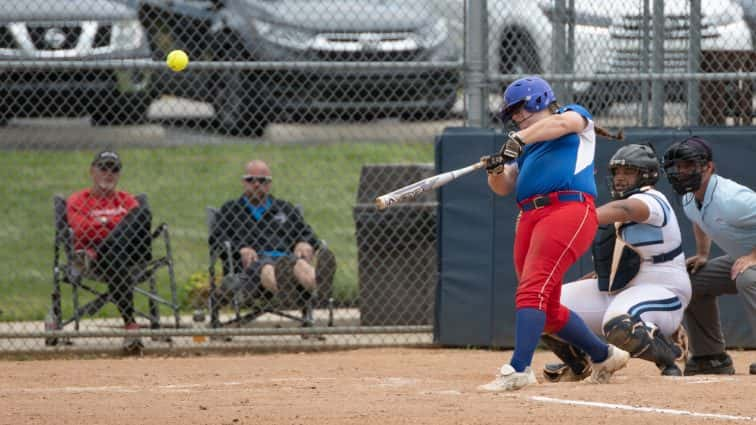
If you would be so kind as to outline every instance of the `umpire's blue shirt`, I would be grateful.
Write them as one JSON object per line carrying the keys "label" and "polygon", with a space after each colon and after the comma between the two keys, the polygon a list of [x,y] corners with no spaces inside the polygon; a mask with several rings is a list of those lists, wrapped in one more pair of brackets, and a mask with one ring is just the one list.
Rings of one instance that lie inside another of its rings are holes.
{"label": "umpire's blue shirt", "polygon": [[683,198],[684,212],[689,219],[696,224],[724,251],[734,260],[742,256],[749,254],[756,245],[756,192],[733,181],[714,174],[710,178],[700,210],[698,207],[692,193],[686,193]]}

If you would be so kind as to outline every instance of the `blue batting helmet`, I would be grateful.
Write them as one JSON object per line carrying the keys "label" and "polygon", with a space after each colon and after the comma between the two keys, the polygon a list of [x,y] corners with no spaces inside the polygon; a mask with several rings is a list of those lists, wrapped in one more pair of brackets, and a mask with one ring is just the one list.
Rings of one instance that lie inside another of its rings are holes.
{"label": "blue batting helmet", "polygon": [[504,102],[501,111],[501,117],[503,121],[508,121],[516,110],[522,105],[527,112],[537,112],[543,110],[550,104],[556,100],[553,90],[545,80],[536,76],[529,76],[515,81],[508,86],[505,91],[503,97]]}

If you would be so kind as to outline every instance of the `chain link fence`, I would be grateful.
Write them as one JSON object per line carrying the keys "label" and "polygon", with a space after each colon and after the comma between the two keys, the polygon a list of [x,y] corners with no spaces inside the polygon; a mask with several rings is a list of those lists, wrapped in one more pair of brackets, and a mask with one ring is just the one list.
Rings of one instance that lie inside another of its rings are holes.
{"label": "chain link fence", "polygon": [[[541,74],[552,82],[562,104],[577,101],[589,107],[603,127],[714,125],[752,125],[754,68],[751,39],[756,7],[750,0],[632,1],[560,0],[414,1],[176,0],[0,1],[0,171],[4,203],[0,231],[0,351],[154,348],[431,344],[436,267],[434,195],[386,212],[376,211],[372,198],[433,173],[433,140],[446,126],[495,125],[501,87],[524,74]],[[165,67],[165,56],[174,49],[186,50],[191,61],[186,71],[174,72]],[[108,198],[113,190],[128,192]]]}

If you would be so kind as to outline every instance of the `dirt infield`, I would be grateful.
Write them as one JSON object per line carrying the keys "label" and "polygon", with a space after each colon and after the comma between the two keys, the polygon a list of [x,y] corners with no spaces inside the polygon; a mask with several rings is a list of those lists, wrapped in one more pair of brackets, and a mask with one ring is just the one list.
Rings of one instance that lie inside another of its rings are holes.
{"label": "dirt infield", "polygon": [[[540,384],[510,394],[482,394],[475,391],[476,386],[489,380],[503,361],[512,353],[476,350],[382,348],[332,352],[170,358],[152,357],[115,359],[22,361],[0,361],[0,424],[158,424],[162,425],[215,424],[503,424],[507,423],[596,424],[756,423],[756,375],[748,375],[748,365],[756,359],[756,351],[732,352],[738,375],[661,378],[650,363],[634,360],[616,375],[612,384],[598,386],[576,383]],[[553,358],[550,353],[538,352],[534,364],[539,369]]]}

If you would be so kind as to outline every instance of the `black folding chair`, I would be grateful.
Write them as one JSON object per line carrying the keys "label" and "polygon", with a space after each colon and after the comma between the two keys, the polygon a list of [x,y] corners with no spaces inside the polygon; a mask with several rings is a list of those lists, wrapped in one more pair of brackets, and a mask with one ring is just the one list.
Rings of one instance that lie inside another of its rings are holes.
{"label": "black folding chair", "polygon": [[[54,198],[54,207],[55,229],[52,302],[48,325],[54,329],[62,329],[74,322],[74,329],[78,331],[83,317],[93,315],[102,309],[107,303],[111,302],[111,296],[108,290],[102,291],[95,287],[93,283],[104,282],[104,278],[89,270],[80,270],[73,265],[74,253],[74,233],[67,220],[66,213],[66,198],[57,194]],[[135,315],[149,320],[152,329],[161,327],[159,309],[160,305],[167,306],[173,313],[176,328],[180,328],[180,319],[171,246],[167,225],[164,222],[151,231],[149,245],[150,253],[130,270],[130,283],[135,295],[139,294],[148,298],[148,312],[143,312],[135,307]],[[169,301],[158,294],[156,274],[163,267],[167,267],[171,296]],[[61,289],[64,283],[71,286],[72,313],[67,318],[64,314]],[[152,243],[161,238],[165,246],[165,254],[157,259],[152,257]],[[142,208],[149,210],[146,194],[140,194],[135,197]],[[60,341],[56,337],[45,338],[46,345],[57,345]],[[88,295],[95,297],[81,306],[83,296]]]}
{"label": "black folding chair", "polygon": [[[222,280],[233,282],[227,286],[238,287],[240,275],[234,273],[234,257],[230,241],[220,241],[218,245],[209,247],[209,290],[208,307],[210,314],[210,324],[213,328],[246,324],[267,313],[286,318],[299,323],[304,327],[314,326],[314,308],[328,308],[328,326],[333,326],[333,309],[332,290],[336,264],[334,255],[323,240],[315,253],[317,286],[308,299],[303,300],[296,296],[295,286],[297,285],[290,267],[287,273],[281,273],[288,260],[282,259],[276,264],[277,278],[280,288],[279,293],[270,298],[263,296],[253,300],[239,292],[229,294],[224,291],[223,285],[216,285],[216,264],[220,260],[226,261],[223,265],[224,275]],[[206,215],[209,234],[212,234],[218,219],[219,209],[212,207],[206,207]],[[229,304],[233,308],[234,317],[225,321],[220,320],[220,309]],[[301,315],[292,314],[287,311],[301,310]]]}

